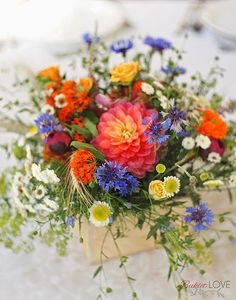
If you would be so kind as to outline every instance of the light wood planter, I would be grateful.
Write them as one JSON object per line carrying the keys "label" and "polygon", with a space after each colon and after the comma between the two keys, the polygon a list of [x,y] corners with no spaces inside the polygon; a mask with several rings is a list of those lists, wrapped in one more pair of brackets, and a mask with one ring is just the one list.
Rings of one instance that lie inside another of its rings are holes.
{"label": "light wood planter", "polygon": [[[121,253],[126,256],[141,252],[155,249],[154,240],[151,238],[147,240],[146,238],[149,231],[149,226],[145,224],[142,230],[134,227],[134,223],[128,219],[126,221],[126,236],[116,240],[119,246]],[[104,238],[107,232],[107,228],[100,228],[96,227],[92,224],[86,221],[82,225],[82,236],[84,241],[82,244],[85,254],[87,258],[90,263],[99,263],[100,259],[100,253]],[[227,191],[210,191],[212,192],[206,191],[202,192],[202,201],[208,202],[209,206],[213,211],[215,213],[231,212],[232,214],[236,215],[236,190],[233,190],[232,194],[233,194],[234,203],[230,203]],[[118,252],[110,233],[108,233],[105,241],[103,246],[103,250],[106,255],[109,259],[113,258],[118,257]],[[116,224],[112,225],[114,234]],[[78,229],[77,225],[75,229],[78,233]],[[190,201],[186,198],[183,198],[183,200]],[[217,227],[216,223],[213,227]]]}

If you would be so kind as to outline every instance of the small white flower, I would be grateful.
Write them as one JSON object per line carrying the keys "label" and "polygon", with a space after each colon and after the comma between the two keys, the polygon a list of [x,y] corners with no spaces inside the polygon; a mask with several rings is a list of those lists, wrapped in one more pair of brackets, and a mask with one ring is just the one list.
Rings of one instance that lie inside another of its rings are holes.
{"label": "small white flower", "polygon": [[42,113],[47,113],[51,115],[54,115],[55,111],[54,107],[48,104],[47,104],[43,106],[41,110]]}
{"label": "small white flower", "polygon": [[43,185],[39,185],[35,190],[33,194],[36,199],[42,199],[45,195],[47,190],[46,189]]}
{"label": "small white flower", "polygon": [[41,213],[45,214],[45,212],[51,213],[54,211],[46,205],[44,204],[38,203],[40,204],[35,205],[35,209]]}
{"label": "small white flower", "polygon": [[154,93],[154,88],[149,84],[145,82],[142,82],[141,87],[142,91],[146,94],[149,95],[153,95]]}
{"label": "small white flower", "polygon": [[67,106],[67,102],[65,100],[65,95],[63,94],[59,94],[54,97],[55,105],[57,108],[62,108],[66,106]]}
{"label": "small white flower", "polygon": [[90,214],[89,221],[95,225],[95,226],[100,227],[108,225],[109,223],[110,218],[111,214],[110,208],[108,204],[104,202],[96,201],[90,208],[89,210]]}
{"label": "small white flower", "polygon": [[41,169],[40,165],[38,165],[34,163],[33,163],[31,167],[31,169],[33,177],[34,177],[38,180],[41,181],[42,176],[41,175]]}
{"label": "small white flower", "polygon": [[210,147],[211,143],[210,139],[206,136],[200,134],[200,136],[199,134],[196,138],[196,142],[197,146],[203,149],[208,149]]}
{"label": "small white flower", "polygon": [[157,88],[161,90],[164,90],[164,86],[158,81],[154,81],[153,83],[155,86]]}
{"label": "small white flower", "polygon": [[236,174],[232,174],[229,179],[229,185],[232,187],[236,187]]}
{"label": "small white flower", "polygon": [[36,213],[36,211],[31,204],[27,204],[23,206],[25,207],[24,208],[30,212],[32,213]]}
{"label": "small white flower", "polygon": [[215,152],[212,152],[208,155],[207,160],[210,162],[215,163],[219,163],[221,160],[221,156],[219,154]]}
{"label": "small white flower", "polygon": [[41,175],[42,174],[41,182],[42,180],[45,183],[58,183],[60,180],[57,176],[53,170],[45,169],[47,170],[42,171]]}
{"label": "small white flower", "polygon": [[56,211],[59,207],[59,206],[56,202],[49,199],[50,198],[46,198],[45,197],[44,202],[48,207],[54,211]]}
{"label": "small white flower", "polygon": [[38,181],[42,181],[42,182],[47,184],[54,183],[58,183],[60,180],[57,176],[53,170],[48,169],[41,171],[41,166],[34,163],[31,168],[32,174]]}
{"label": "small white flower", "polygon": [[191,137],[185,137],[182,142],[182,145],[184,149],[189,150],[193,149],[195,145],[195,142],[193,138]]}
{"label": "small white flower", "polygon": [[160,103],[161,107],[165,110],[169,108],[169,101],[167,97],[163,95],[161,91],[159,90],[157,90],[156,93],[157,96],[159,101],[160,101]]}

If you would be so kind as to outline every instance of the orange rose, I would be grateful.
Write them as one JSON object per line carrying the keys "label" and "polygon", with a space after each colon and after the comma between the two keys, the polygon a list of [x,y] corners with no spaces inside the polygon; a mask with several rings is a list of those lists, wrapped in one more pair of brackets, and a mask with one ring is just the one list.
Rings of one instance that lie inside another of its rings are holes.
{"label": "orange rose", "polygon": [[88,93],[89,93],[89,92],[91,89],[93,85],[93,79],[89,77],[85,77],[87,78],[81,78],[79,82],[79,85],[82,87],[83,91],[83,92]]}
{"label": "orange rose", "polygon": [[111,81],[114,83],[118,83],[123,85],[127,85],[131,83],[136,76],[139,71],[140,71],[141,67],[139,63],[137,62],[132,61],[132,62],[125,63],[117,66],[112,69],[111,72]]}
{"label": "orange rose", "polygon": [[48,78],[48,79],[52,81],[57,81],[58,83],[61,79],[59,70],[58,66],[52,66],[47,68],[46,68],[40,71],[38,75],[40,77]]}

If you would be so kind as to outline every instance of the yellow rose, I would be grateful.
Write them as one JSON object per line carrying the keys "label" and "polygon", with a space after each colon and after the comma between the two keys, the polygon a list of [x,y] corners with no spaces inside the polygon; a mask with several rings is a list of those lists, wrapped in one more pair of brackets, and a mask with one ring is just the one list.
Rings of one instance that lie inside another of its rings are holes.
{"label": "yellow rose", "polygon": [[155,181],[151,181],[149,185],[149,194],[156,200],[158,200],[164,198],[166,194],[163,182],[159,180],[153,180]]}
{"label": "yellow rose", "polygon": [[135,77],[140,70],[141,68],[140,64],[137,62],[132,61],[132,62],[125,63],[117,66],[112,69],[111,72],[111,80],[113,83],[117,83],[125,85],[128,85]]}
{"label": "yellow rose", "polygon": [[79,84],[82,88],[84,92],[88,93],[91,89],[93,85],[93,79],[89,77],[85,77],[87,78],[81,78],[79,82]]}
{"label": "yellow rose", "polygon": [[48,78],[49,80],[54,81],[59,81],[61,80],[59,68],[58,66],[53,66],[46,68],[40,71],[38,75],[40,77]]}

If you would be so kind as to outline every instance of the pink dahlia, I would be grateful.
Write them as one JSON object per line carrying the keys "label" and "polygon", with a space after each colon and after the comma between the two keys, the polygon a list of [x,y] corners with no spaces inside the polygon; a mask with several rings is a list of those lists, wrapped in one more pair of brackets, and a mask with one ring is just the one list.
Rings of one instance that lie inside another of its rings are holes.
{"label": "pink dahlia", "polygon": [[122,166],[127,168],[127,170],[137,177],[142,178],[149,172],[153,171],[153,167],[158,159],[158,154],[155,155],[154,150],[154,143],[149,144],[147,141],[148,138],[143,134],[148,126],[143,124],[143,118],[149,118],[151,114],[157,114],[154,110],[145,108],[144,106],[138,103],[134,104],[126,102],[122,102],[115,105],[106,112],[102,114],[98,127],[98,135],[93,142],[97,149],[99,149],[105,156],[108,160],[117,162]]}

